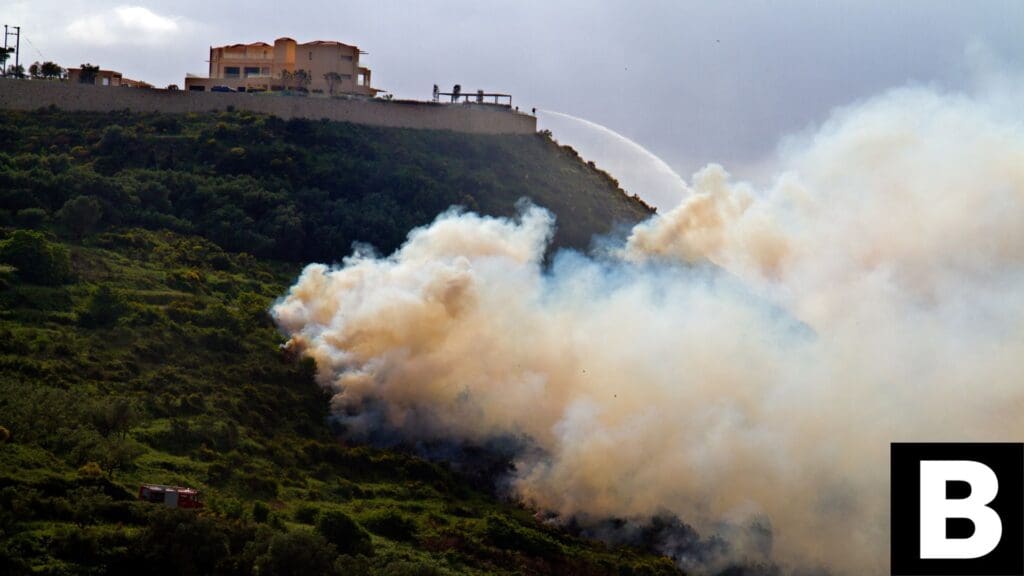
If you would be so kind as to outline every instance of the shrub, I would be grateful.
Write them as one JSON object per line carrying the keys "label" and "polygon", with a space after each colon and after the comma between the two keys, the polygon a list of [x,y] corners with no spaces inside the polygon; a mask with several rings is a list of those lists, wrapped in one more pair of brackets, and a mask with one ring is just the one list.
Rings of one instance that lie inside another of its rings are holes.
{"label": "shrub", "polygon": [[319,514],[319,509],[313,505],[305,504],[301,504],[296,509],[293,514],[294,521],[304,524],[314,524],[316,521]]}
{"label": "shrub", "polygon": [[6,240],[0,243],[0,261],[16,268],[18,277],[24,281],[44,285],[58,285],[63,283],[70,277],[70,260],[67,250],[61,245],[49,242],[42,233],[24,230],[17,230]]}
{"label": "shrub", "polygon": [[229,480],[233,473],[233,468],[225,463],[219,462],[215,462],[210,464],[207,470],[207,481],[214,484],[220,484]]}
{"label": "shrub", "polygon": [[241,519],[244,514],[244,509],[243,504],[237,499],[228,497],[226,498],[218,499],[211,503],[214,510],[226,517],[234,520]]}
{"label": "shrub", "polygon": [[257,501],[253,503],[252,512],[252,517],[255,522],[260,523],[266,523],[269,517],[270,509],[266,504],[261,501]]}
{"label": "shrub", "polygon": [[112,399],[108,398],[96,401],[85,411],[91,423],[100,435],[104,437],[115,435],[122,439],[126,438],[127,434],[138,418],[137,412],[129,399],[122,397]]}
{"label": "shrub", "polygon": [[246,488],[255,495],[272,498],[277,496],[280,488],[278,480],[255,473],[243,475],[242,479]]}
{"label": "shrub", "polygon": [[201,289],[204,282],[203,274],[198,270],[189,268],[187,269],[178,269],[168,274],[168,284],[172,287],[187,291],[196,291]]}
{"label": "shrub", "polygon": [[316,530],[341,553],[351,555],[360,554],[369,556],[373,554],[373,549],[370,535],[350,517],[341,511],[331,510],[321,514],[316,525]]}
{"label": "shrub", "polygon": [[[336,481],[336,485],[332,491],[332,495],[337,498],[346,500],[356,498],[361,498],[366,495],[360,485],[344,478],[338,477]],[[334,470],[325,464],[324,467],[329,470],[328,474],[334,475]]]}
{"label": "shrub", "polygon": [[77,196],[66,201],[56,215],[60,222],[71,234],[74,238],[79,239],[93,231],[101,219],[103,212],[102,206],[97,198],[93,196]]}
{"label": "shrub", "polygon": [[486,517],[485,524],[485,535],[492,544],[500,548],[519,551],[531,555],[550,557],[561,553],[561,547],[558,543],[546,535],[513,522],[503,516],[496,514],[491,514]]}
{"label": "shrub", "polygon": [[[121,555],[131,540],[124,531],[105,530],[101,528],[62,528],[54,529],[52,540],[47,543],[47,548],[55,557],[70,560],[80,565],[89,566],[105,566],[111,572],[117,572],[116,566],[122,561]],[[50,574],[68,574],[70,571],[44,571]]]}
{"label": "shrub", "polygon": [[46,221],[48,217],[47,212],[41,208],[25,208],[16,212],[16,220],[18,225],[29,228],[37,228],[43,225]]}
{"label": "shrub", "polygon": [[141,445],[130,439],[108,439],[103,442],[100,447],[101,451],[99,459],[101,464],[108,472],[112,479],[116,471],[128,471],[134,469],[136,460],[145,451]]}
{"label": "shrub", "polygon": [[338,554],[333,546],[318,534],[302,530],[280,534],[276,534],[271,538],[267,551],[256,560],[254,572],[262,576],[299,576],[335,574],[334,564]]}
{"label": "shrub", "polygon": [[103,477],[103,472],[98,463],[91,461],[86,463],[78,469],[78,475],[83,478],[88,478],[93,479]]}
{"label": "shrub", "polygon": [[272,528],[277,530],[284,531],[286,527],[285,521],[282,515],[276,512],[271,512],[268,519],[268,525]]}
{"label": "shrub", "polygon": [[363,522],[369,530],[375,533],[393,540],[406,541],[413,540],[417,534],[418,528],[414,520],[401,512],[393,509],[386,509],[369,514]]}
{"label": "shrub", "polygon": [[80,323],[86,327],[105,327],[113,324],[128,311],[128,306],[122,295],[106,285],[102,285],[91,294],[83,310],[79,315]]}
{"label": "shrub", "polygon": [[80,527],[90,524],[98,523],[104,510],[112,504],[112,499],[98,488],[93,486],[86,486],[71,491],[68,495],[68,501],[72,507],[72,517],[75,523]]}
{"label": "shrub", "polygon": [[387,576],[441,576],[448,573],[437,566],[423,561],[400,560],[389,562],[381,573]]}
{"label": "shrub", "polygon": [[[0,544],[0,573],[9,574],[27,574],[31,572],[30,566],[22,556],[23,552],[16,547],[11,545],[7,541]],[[0,515],[7,515],[5,511],[0,510]]]}
{"label": "shrub", "polygon": [[229,540],[225,529],[213,519],[188,510],[161,508],[154,508],[150,522],[140,538],[135,541],[136,553],[150,574],[212,574],[217,565],[229,555]]}

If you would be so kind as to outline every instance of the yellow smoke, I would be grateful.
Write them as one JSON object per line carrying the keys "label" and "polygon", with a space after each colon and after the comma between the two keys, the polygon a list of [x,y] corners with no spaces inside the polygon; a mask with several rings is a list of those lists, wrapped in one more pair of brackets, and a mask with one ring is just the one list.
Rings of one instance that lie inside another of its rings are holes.
{"label": "yellow smoke", "polygon": [[711,165],[696,175],[690,195],[678,208],[638,225],[616,254],[602,259],[562,253],[548,270],[541,262],[554,223],[546,211],[530,207],[515,221],[451,212],[411,234],[407,245],[386,259],[356,254],[337,268],[311,264],[273,312],[293,347],[317,360],[321,382],[335,391],[334,405],[341,413],[356,414],[371,401],[384,409],[384,424],[412,438],[432,437],[480,441],[507,434],[530,437],[545,455],[519,461],[513,487],[532,505],[566,515],[637,517],[670,511],[707,533],[767,517],[774,529],[774,558],[788,566],[826,565],[842,573],[886,574],[888,559],[888,444],[893,441],[1021,441],[1024,437],[1024,265],[1024,131],[1020,122],[983,99],[917,89],[896,91],[838,113],[816,133],[789,142],[782,154],[780,176],[767,190],[732,181],[723,168]]}

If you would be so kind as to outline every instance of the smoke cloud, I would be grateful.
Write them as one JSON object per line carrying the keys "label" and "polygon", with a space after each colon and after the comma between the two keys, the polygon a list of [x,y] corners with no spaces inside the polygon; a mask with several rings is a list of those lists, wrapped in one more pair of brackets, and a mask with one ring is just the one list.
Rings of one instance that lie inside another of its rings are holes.
{"label": "smoke cloud", "polygon": [[[1019,441],[1024,435],[1024,135],[1018,98],[946,94],[915,87],[895,91],[837,112],[818,131],[787,140],[780,153],[780,176],[765,190],[732,180],[723,168],[712,164],[696,174],[684,203],[635,227],[623,243],[590,255],[562,251],[545,267],[544,253],[554,225],[550,213],[527,205],[515,221],[451,211],[412,233],[402,249],[386,257],[356,252],[337,267],[311,264],[272,312],[292,348],[316,359],[321,383],[334,391],[333,407],[352,434],[369,436],[382,429],[411,441],[520,439],[532,449],[521,451],[509,481],[517,497],[560,518],[637,520],[675,515],[701,532],[729,543],[714,558],[751,562],[773,559],[788,571],[825,567],[839,574],[888,572],[888,444],[893,441]],[[713,570],[721,564],[694,563],[682,552],[676,559],[693,570]]]}

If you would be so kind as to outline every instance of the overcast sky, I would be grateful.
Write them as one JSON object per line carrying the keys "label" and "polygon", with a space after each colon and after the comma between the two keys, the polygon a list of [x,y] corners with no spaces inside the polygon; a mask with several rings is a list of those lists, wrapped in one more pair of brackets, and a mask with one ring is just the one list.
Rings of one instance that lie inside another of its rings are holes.
{"label": "overcast sky", "polygon": [[780,136],[820,123],[831,109],[913,81],[956,90],[970,83],[973,53],[993,54],[1014,68],[1024,59],[1024,1],[791,1],[529,1],[312,1],[248,0],[244,3],[190,0],[170,2],[79,0],[6,0],[0,8],[0,23],[23,26],[22,62],[51,59],[65,66],[91,62],[158,85],[182,84],[186,72],[205,74],[209,46],[292,37],[299,41],[331,39],[357,45],[370,53],[363,60],[373,71],[374,84],[402,98],[429,98],[433,84],[512,93],[515,105],[567,112],[607,126],[646,146],[686,177],[705,162],[718,161],[741,171],[772,152]]}

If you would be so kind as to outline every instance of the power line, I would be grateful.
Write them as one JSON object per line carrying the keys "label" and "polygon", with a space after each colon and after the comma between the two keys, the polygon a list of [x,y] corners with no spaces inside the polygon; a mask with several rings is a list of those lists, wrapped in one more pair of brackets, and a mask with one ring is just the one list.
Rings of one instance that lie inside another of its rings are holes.
{"label": "power line", "polygon": [[39,56],[41,60],[41,61],[45,61],[46,59],[45,55],[37,48],[33,44],[28,37],[23,38],[25,39],[27,43]]}

